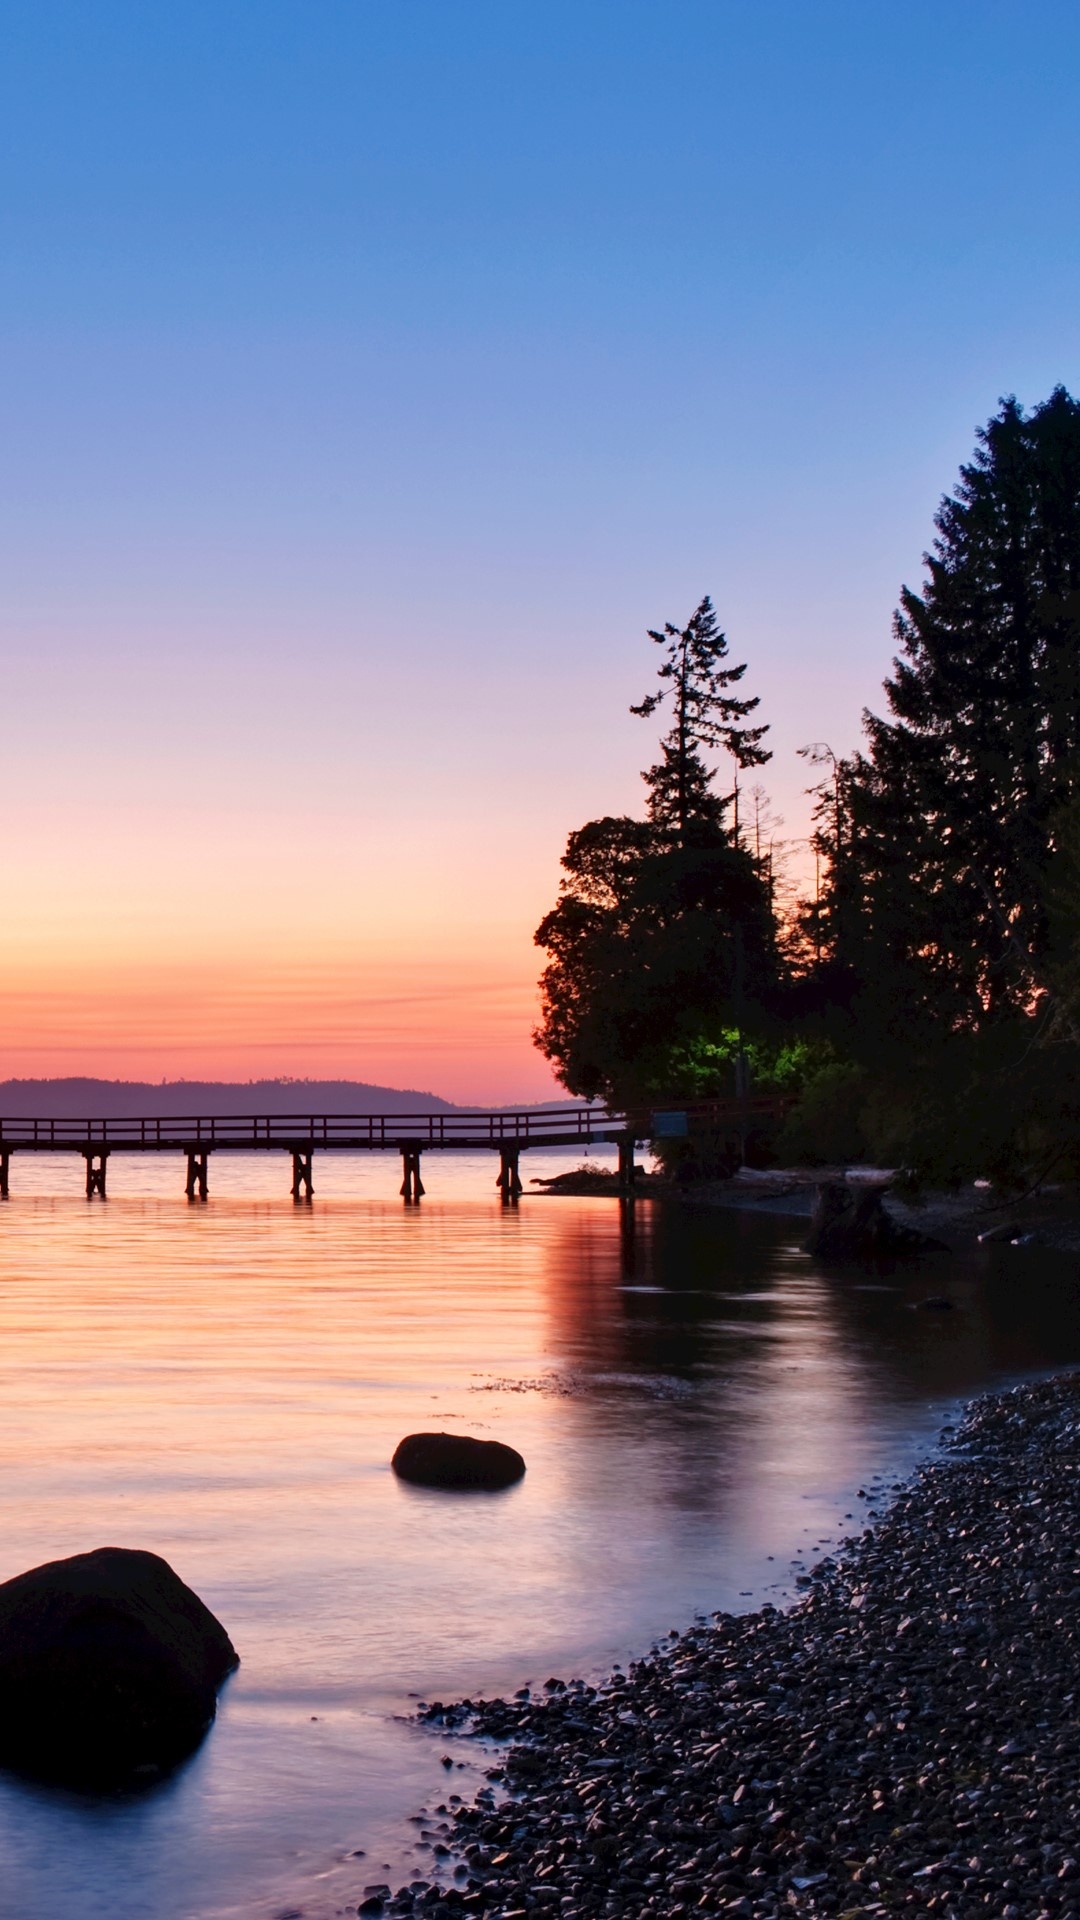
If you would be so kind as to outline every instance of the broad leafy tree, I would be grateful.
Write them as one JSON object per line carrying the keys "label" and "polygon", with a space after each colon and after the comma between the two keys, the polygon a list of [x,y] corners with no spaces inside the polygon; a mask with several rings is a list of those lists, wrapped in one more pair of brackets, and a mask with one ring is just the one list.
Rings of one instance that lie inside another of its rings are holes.
{"label": "broad leafy tree", "polygon": [[670,625],[649,637],[665,648],[658,691],[631,710],[647,718],[667,701],[673,725],[660,742],[661,759],[643,775],[648,794],[646,818],[612,817],[591,821],[568,838],[559,900],[537,929],[536,942],[549,956],[541,982],[542,1020],[535,1039],[570,1092],[631,1100],[664,1094],[672,1050],[711,1025],[743,1027],[767,991],[776,964],[769,891],[757,864],[726,824],[731,802],[713,791],[718,771],[703,756],[723,748],[740,767],[758,765],[769,757],[761,745],[765,726],[743,724],[759,703],[731,693],[746,668],[726,665],[727,644],[706,598],[683,630]]}

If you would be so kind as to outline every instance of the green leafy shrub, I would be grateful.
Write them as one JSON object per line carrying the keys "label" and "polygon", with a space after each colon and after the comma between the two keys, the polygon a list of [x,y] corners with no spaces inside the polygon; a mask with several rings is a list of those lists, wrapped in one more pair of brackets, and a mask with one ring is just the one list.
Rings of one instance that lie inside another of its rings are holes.
{"label": "green leafy shrub", "polygon": [[798,1103],[787,1117],[776,1142],[776,1154],[781,1163],[822,1164],[855,1161],[865,1157],[869,1148],[864,1117],[869,1087],[868,1077],[864,1069],[833,1058],[820,1066],[804,1083]]}

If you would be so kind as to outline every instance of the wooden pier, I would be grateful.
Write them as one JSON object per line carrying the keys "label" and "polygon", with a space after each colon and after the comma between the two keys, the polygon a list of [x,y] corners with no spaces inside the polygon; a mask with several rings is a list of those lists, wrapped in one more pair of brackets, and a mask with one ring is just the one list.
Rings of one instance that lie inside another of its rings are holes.
{"label": "wooden pier", "polygon": [[618,1147],[619,1187],[627,1195],[634,1194],[634,1144],[684,1134],[699,1125],[730,1128],[745,1140],[748,1130],[778,1119],[784,1103],[761,1096],[678,1109],[618,1110],[598,1103],[539,1108],[406,1114],[235,1116],[83,1119],[65,1118],[0,1118],[0,1200],[9,1198],[12,1157],[21,1154],[76,1154],[86,1161],[86,1198],[107,1198],[107,1164],[113,1154],[175,1154],[186,1162],[186,1197],[193,1202],[209,1198],[209,1158],[216,1153],[282,1153],[291,1159],[291,1196],[296,1203],[312,1199],[314,1153],[398,1152],[402,1163],[401,1197],[411,1206],[422,1198],[421,1156],[429,1152],[490,1151],[500,1156],[496,1185],[504,1206],[516,1205],[521,1192],[520,1155],[530,1149],[614,1144]]}

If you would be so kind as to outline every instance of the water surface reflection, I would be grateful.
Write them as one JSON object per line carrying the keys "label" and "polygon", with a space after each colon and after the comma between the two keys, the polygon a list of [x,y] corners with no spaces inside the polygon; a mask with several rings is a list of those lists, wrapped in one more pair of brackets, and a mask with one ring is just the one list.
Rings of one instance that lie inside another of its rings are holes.
{"label": "water surface reflection", "polygon": [[[516,1213],[496,1205],[490,1164],[439,1165],[422,1208],[404,1211],[392,1196],[386,1163],[327,1168],[313,1208],[291,1208],[264,1161],[223,1166],[208,1207],[188,1209],[174,1189],[176,1168],[122,1169],[107,1207],[48,1191],[49,1169],[30,1170],[0,1213],[0,1578],[46,1558],[109,1542],[162,1551],[225,1621],[244,1658],[210,1741],[169,1789],[140,1802],[96,1805],[0,1784],[0,1912],[37,1920],[73,1905],[91,1920],[171,1920],[229,1912],[267,1918],[292,1906],[319,1920],[395,1858],[403,1818],[441,1782],[440,1746],[402,1720],[409,1697],[501,1688],[624,1657],[691,1613],[779,1596],[867,1507],[857,1490],[899,1470],[930,1442],[950,1402],[1003,1378],[1080,1359],[1075,1261],[998,1248],[965,1262],[939,1256],[899,1273],[837,1279],[800,1253],[798,1221],[641,1205],[633,1230],[611,1201],[528,1199]],[[387,1471],[392,1446],[409,1427],[447,1424],[511,1439],[530,1462],[522,1486],[478,1502],[402,1487]],[[918,1300],[947,1291],[952,1313],[918,1312]]]}

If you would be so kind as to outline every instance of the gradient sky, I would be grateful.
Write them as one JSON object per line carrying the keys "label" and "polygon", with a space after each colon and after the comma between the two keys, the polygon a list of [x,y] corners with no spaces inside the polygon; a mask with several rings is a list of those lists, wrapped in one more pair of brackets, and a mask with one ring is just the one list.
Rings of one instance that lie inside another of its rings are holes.
{"label": "gradient sky", "polygon": [[936,504],[1002,393],[1035,403],[1058,381],[1080,388],[1080,12],[1069,0],[849,0],[193,0],[172,9],[134,0],[8,0],[0,40],[0,792],[3,797],[0,1072],[154,1077],[348,1074],[480,1101],[544,1097],[553,1082],[529,1043],[539,959],[530,934],[555,894],[565,833],[593,814],[638,808],[654,734],[625,711],[655,670],[646,630],[711,595],[774,732],[766,781],[792,838],[806,833],[804,741],[850,748],[891,658],[890,616],[902,580],[917,582]]}

